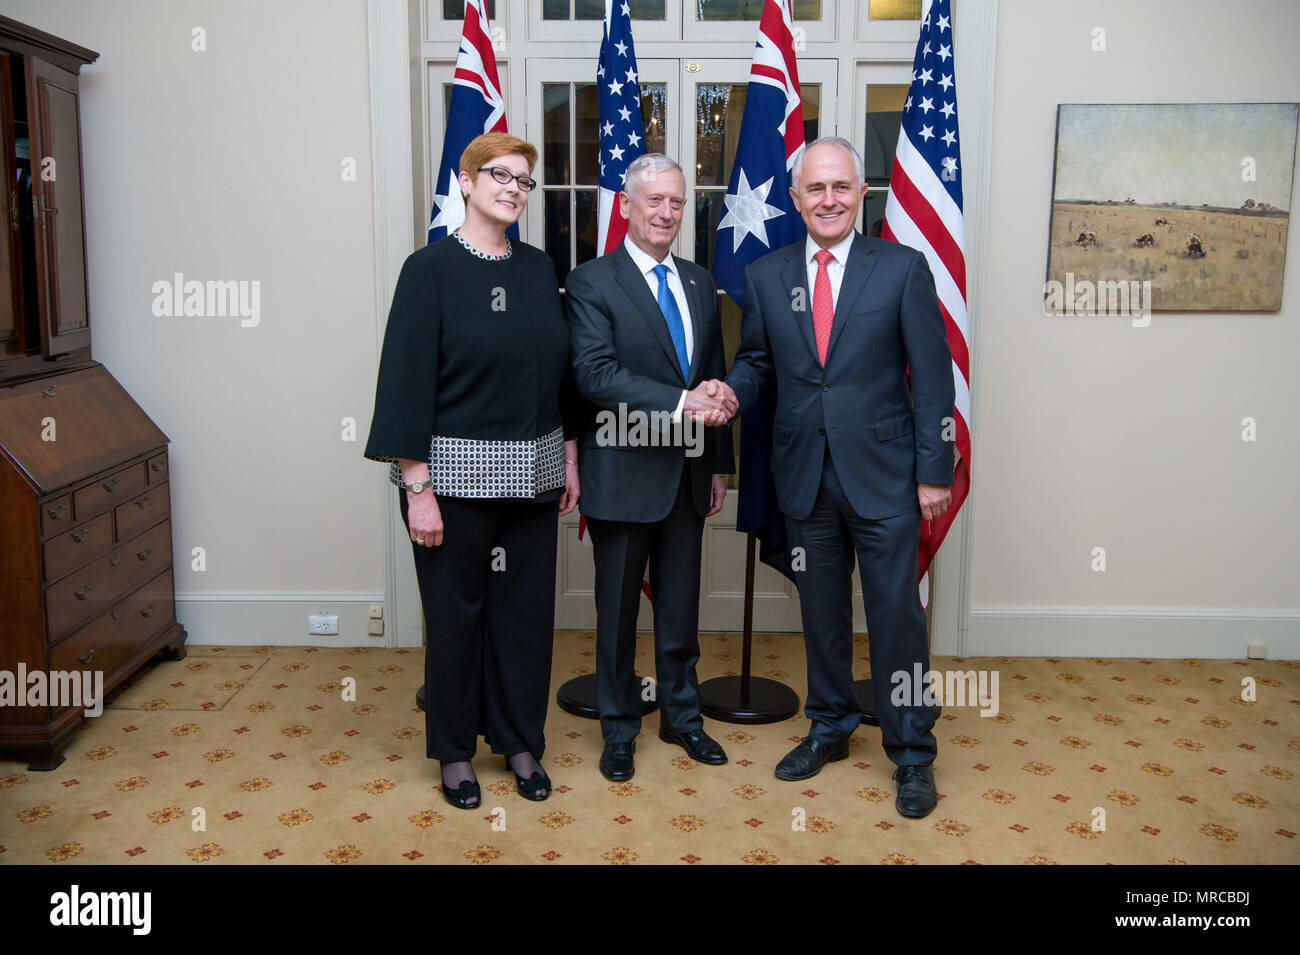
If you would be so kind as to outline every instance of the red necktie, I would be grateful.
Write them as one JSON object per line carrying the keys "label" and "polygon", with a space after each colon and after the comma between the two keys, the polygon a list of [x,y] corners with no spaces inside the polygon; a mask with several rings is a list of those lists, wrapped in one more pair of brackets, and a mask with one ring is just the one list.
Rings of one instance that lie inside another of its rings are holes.
{"label": "red necktie", "polygon": [[831,251],[823,249],[814,254],[818,264],[813,293],[813,322],[816,345],[820,362],[824,368],[826,361],[829,340],[833,322],[834,307],[831,283],[827,269],[828,262],[833,258]]}

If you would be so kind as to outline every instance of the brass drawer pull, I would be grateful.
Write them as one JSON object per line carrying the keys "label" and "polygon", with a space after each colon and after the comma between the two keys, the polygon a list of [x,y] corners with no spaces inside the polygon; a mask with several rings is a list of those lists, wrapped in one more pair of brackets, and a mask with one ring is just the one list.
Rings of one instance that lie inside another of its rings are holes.
{"label": "brass drawer pull", "polygon": [[111,618],[116,621],[121,619],[124,611],[124,605],[120,605],[111,611]]}
{"label": "brass drawer pull", "polygon": [[57,385],[51,384],[41,390],[42,394],[47,397],[55,397],[56,395]]}
{"label": "brass drawer pull", "polygon": [[89,648],[82,654],[77,657],[77,660],[84,665],[88,665],[94,657],[95,652],[94,648]]}
{"label": "brass drawer pull", "polygon": [[88,594],[94,587],[88,583],[84,588],[75,592],[74,595],[78,600],[84,600],[88,599]]}
{"label": "brass drawer pull", "polygon": [[146,496],[134,502],[136,505],[142,509],[149,507],[151,504],[150,498]]}
{"label": "brass drawer pull", "polygon": [[67,513],[68,509],[68,504],[65,502],[61,502],[57,507],[51,508],[47,511],[52,520],[58,520],[62,519],[63,515]]}
{"label": "brass drawer pull", "polygon": [[156,605],[152,603],[140,610],[140,616],[147,618],[151,617],[155,611]]}
{"label": "brass drawer pull", "polygon": [[147,546],[142,551],[137,554],[138,559],[142,561],[146,561],[152,553],[152,548]]}
{"label": "brass drawer pull", "polygon": [[116,487],[119,482],[118,478],[114,477],[103,483],[103,487],[105,491],[111,493]]}
{"label": "brass drawer pull", "polygon": [[156,473],[162,471],[163,463],[159,461],[154,461],[151,465],[151,470]]}
{"label": "brass drawer pull", "polygon": [[111,556],[109,560],[111,566],[115,567],[118,566],[121,560],[121,554],[119,553]]}
{"label": "brass drawer pull", "polygon": [[70,535],[71,539],[75,542],[80,543],[84,541],[89,534],[89,528],[82,528]]}

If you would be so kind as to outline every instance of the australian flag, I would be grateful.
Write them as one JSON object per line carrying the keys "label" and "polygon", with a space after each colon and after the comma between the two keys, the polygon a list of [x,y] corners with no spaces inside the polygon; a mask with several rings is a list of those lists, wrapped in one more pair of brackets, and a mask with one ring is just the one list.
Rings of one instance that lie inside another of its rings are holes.
{"label": "australian flag", "polygon": [[[774,250],[803,239],[807,232],[789,194],[793,162],[806,143],[794,46],[790,0],[768,0],[762,13],[729,188],[724,200],[726,211],[716,232],[713,273],[719,285],[738,306],[744,307],[744,269],[753,261]],[[774,403],[770,389],[741,418],[741,429],[737,531],[755,532],[760,541],[760,560],[794,579],[784,517],[777,504],[771,469],[771,439]]]}
{"label": "australian flag", "polygon": [[[461,155],[471,141],[485,132],[507,132],[505,105],[497,72],[489,22],[484,0],[466,0],[464,25],[456,63],[438,174],[434,184],[433,206],[428,235],[429,244],[448,235],[463,223],[465,216],[464,202],[457,181]],[[520,238],[517,225],[511,225],[506,233],[516,239]]]}

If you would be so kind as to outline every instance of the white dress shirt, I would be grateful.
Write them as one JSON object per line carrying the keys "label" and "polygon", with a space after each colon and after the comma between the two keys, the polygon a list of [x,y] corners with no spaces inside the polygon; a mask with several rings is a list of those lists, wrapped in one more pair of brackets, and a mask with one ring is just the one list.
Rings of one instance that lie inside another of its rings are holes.
{"label": "white dress shirt", "polygon": [[[850,248],[855,238],[855,232],[850,232],[848,236],[829,249],[833,257],[827,264],[827,272],[831,287],[833,306],[837,306],[839,293]],[[808,311],[811,315],[812,303],[811,299],[815,292],[815,284],[819,266],[815,255],[822,248],[808,235],[805,245],[805,258],[809,296]]]}
{"label": "white dress shirt", "polygon": [[[688,366],[693,358],[694,339],[692,318],[682,282],[671,253],[661,262],[637,246],[628,236],[624,240],[624,245],[637,268],[642,272],[654,300],[658,302],[659,279],[654,270],[660,263],[667,267],[667,285],[677,304],[683,325]],[[687,392],[684,388],[671,418],[674,422],[679,420]]]}

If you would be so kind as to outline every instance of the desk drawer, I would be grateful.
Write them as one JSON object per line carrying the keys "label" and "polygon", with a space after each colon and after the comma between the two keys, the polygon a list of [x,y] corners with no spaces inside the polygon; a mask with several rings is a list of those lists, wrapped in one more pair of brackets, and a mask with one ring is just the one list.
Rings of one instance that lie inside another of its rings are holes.
{"label": "desk drawer", "polygon": [[72,504],[71,496],[66,495],[40,505],[41,535],[46,536],[66,530],[72,526],[74,520],[71,508]]}
{"label": "desk drawer", "polygon": [[142,463],[137,463],[98,480],[94,483],[74,492],[74,512],[79,520],[83,521],[142,493],[147,487],[146,469]]}
{"label": "desk drawer", "polygon": [[158,574],[171,560],[170,522],[166,521],[115,548],[106,556],[98,559],[47,588],[45,595],[49,644],[55,643],[120,600],[123,596]]}
{"label": "desk drawer", "polygon": [[56,581],[109,550],[114,542],[112,515],[104,513],[42,544],[44,563],[44,579],[51,582]]}
{"label": "desk drawer", "polygon": [[143,494],[131,501],[119,505],[115,508],[116,540],[126,540],[167,517],[169,512],[169,500],[168,485],[164,484],[152,486]]}
{"label": "desk drawer", "polygon": [[167,454],[165,451],[150,458],[146,463],[146,475],[150,486],[168,481],[168,463]]}
{"label": "desk drawer", "polygon": [[108,672],[121,660],[174,619],[173,575],[169,569],[142,587],[60,643],[50,654],[50,668],[57,671],[94,670]]}

